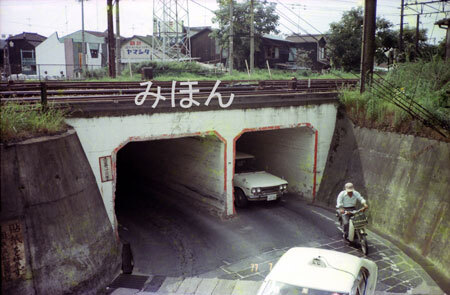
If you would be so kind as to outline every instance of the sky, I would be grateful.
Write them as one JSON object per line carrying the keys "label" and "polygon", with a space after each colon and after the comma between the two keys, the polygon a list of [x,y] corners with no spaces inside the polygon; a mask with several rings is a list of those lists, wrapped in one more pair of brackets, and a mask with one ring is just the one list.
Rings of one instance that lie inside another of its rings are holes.
{"label": "sky", "polygon": [[[60,37],[81,29],[81,3],[77,0],[0,0],[0,34],[16,34],[24,32],[35,32],[47,37],[56,31]],[[282,34],[303,33],[307,32],[311,34],[324,33],[328,30],[330,23],[339,21],[343,12],[362,5],[363,0],[268,0],[277,3],[280,20],[279,30]],[[122,36],[129,37],[133,35],[152,35],[153,2],[160,0],[120,0],[120,31]],[[189,8],[189,26],[215,26],[212,22],[213,13],[218,7],[216,0],[177,0]],[[102,31],[107,30],[106,0],[85,0],[85,30]],[[400,21],[400,0],[377,0],[377,15],[390,20],[398,30]],[[434,14],[421,16],[421,28],[427,28],[431,43],[437,43],[445,37],[445,30],[433,25],[435,21],[447,17],[443,12]],[[415,27],[416,23],[416,16],[407,16],[404,21],[408,26]],[[424,7],[424,12],[435,11],[437,7],[442,11],[444,3]],[[412,14],[417,13],[413,9],[420,10],[420,6],[416,7],[412,6],[405,10],[405,14]],[[445,4],[444,10],[450,10],[450,4]],[[416,2],[411,0],[404,0],[408,3]]]}

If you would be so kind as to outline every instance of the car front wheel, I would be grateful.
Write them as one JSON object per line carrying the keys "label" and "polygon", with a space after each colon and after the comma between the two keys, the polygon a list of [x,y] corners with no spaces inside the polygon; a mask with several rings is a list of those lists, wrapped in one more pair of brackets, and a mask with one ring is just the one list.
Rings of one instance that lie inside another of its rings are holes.
{"label": "car front wheel", "polygon": [[247,198],[244,193],[240,188],[235,188],[234,196],[235,198],[234,202],[235,202],[236,207],[243,208],[247,206],[248,205],[248,201]]}

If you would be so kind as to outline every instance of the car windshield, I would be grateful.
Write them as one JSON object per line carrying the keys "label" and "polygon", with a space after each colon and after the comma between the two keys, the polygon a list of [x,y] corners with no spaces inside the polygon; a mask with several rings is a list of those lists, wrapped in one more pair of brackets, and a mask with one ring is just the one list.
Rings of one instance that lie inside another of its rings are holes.
{"label": "car windshield", "polygon": [[257,171],[255,164],[255,158],[249,158],[245,159],[240,159],[236,160],[235,170],[235,174],[236,173],[254,172]]}
{"label": "car windshield", "polygon": [[348,293],[342,293],[330,291],[326,291],[297,286],[292,285],[284,283],[277,281],[272,281],[272,280],[268,282],[261,295],[301,295],[305,294],[312,295],[348,295]]}

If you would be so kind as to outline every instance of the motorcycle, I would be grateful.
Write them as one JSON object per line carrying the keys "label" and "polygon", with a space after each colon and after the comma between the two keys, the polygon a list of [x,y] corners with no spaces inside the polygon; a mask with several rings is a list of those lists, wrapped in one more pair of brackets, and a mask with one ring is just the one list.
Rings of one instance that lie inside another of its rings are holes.
{"label": "motorcycle", "polygon": [[[358,209],[360,210],[345,211],[344,214],[350,215],[349,224],[348,235],[347,240],[351,243],[359,245],[363,254],[367,256],[369,251],[369,249],[366,236],[367,236],[367,232],[366,232],[365,228],[368,223],[367,218],[364,213],[364,208]],[[342,229],[343,229],[343,222],[341,214],[338,213],[339,222]]]}

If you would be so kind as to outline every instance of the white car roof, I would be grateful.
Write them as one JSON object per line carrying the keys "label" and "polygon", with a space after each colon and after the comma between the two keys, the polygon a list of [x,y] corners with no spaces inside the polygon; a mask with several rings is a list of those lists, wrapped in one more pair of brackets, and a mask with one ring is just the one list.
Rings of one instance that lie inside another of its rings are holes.
{"label": "white car roof", "polygon": [[236,151],[235,161],[236,160],[243,159],[247,159],[254,158],[256,157],[250,154],[245,153],[238,151]]}
{"label": "white car roof", "polygon": [[[266,278],[266,280],[273,280],[297,286],[314,289],[337,292],[350,292],[356,278],[361,267],[361,258],[349,254],[323,249],[296,247],[290,249],[282,256],[273,269]],[[320,258],[319,265],[313,263],[313,258]]]}

